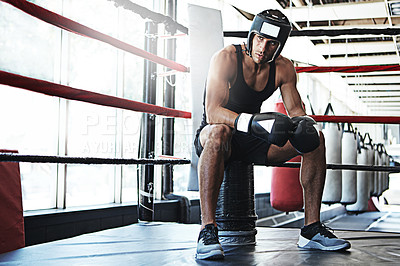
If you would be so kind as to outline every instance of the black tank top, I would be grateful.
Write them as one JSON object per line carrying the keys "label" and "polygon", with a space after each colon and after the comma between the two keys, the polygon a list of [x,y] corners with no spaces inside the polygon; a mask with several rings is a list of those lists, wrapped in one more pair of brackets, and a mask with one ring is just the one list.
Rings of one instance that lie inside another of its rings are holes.
{"label": "black tank top", "polygon": [[[262,91],[255,91],[253,88],[249,87],[245,81],[243,74],[243,70],[242,57],[243,57],[241,45],[233,45],[236,49],[237,59],[237,75],[236,80],[232,87],[229,90],[229,98],[227,103],[224,107],[234,112],[239,113],[251,113],[249,114],[259,113],[261,108],[262,103],[272,95],[276,89],[275,86],[275,78],[276,70],[275,61],[270,62],[270,67],[268,81],[265,87]],[[204,91],[203,108],[203,119],[200,126],[198,133],[205,126],[209,123],[207,123],[205,108],[205,93]]]}

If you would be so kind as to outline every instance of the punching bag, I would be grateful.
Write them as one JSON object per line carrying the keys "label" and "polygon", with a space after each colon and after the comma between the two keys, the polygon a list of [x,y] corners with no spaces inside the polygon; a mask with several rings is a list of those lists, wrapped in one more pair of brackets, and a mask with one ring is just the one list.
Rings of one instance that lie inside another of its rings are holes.
{"label": "punching bag", "polygon": [[[375,171],[374,174],[374,192],[373,196],[378,197],[380,196],[380,192],[381,172],[379,171]],[[374,145],[375,151],[375,165],[381,166],[382,161],[381,144],[379,143]]]}
{"label": "punching bag", "polygon": [[[385,172],[384,179],[384,191],[388,190],[389,186],[389,172]],[[389,154],[388,154],[385,149],[385,158],[386,166],[390,166],[390,158]]]}
{"label": "punching bag", "polygon": [[[374,189],[372,195],[373,196],[379,196],[379,173],[378,171],[374,171]],[[379,165],[380,158],[379,149],[379,144],[374,144],[374,165]]]}
{"label": "punching bag", "polygon": [[[326,154],[326,162],[333,164],[341,164],[341,137],[342,133],[341,128],[339,124],[331,123],[326,123],[323,132],[325,138]],[[334,170],[328,169],[326,173],[326,179],[322,198],[322,202],[328,204],[332,204],[340,202],[342,193],[342,170]]]}
{"label": "punching bag", "polygon": [[[385,147],[383,143],[382,146],[382,165],[385,166],[389,166],[388,155]],[[386,181],[387,183],[387,178],[388,172],[386,171],[382,171],[382,193],[386,191],[387,189],[386,185],[387,187]]]}
{"label": "punching bag", "polygon": [[[390,155],[388,155],[388,165],[391,166],[395,166],[395,162],[392,156]],[[390,185],[390,172],[388,172],[387,175],[386,179],[387,179],[386,183],[387,181],[386,189],[389,189]]]}
{"label": "punching bag", "polygon": [[[303,206],[303,191],[300,182],[300,169],[296,168],[273,167],[272,171],[270,201],[271,205],[274,209],[286,212],[302,210]],[[287,114],[286,110],[282,101],[280,101],[275,104],[275,111],[280,113]],[[288,161],[291,162],[301,162],[301,156],[298,156]]]}
{"label": "punching bag", "polygon": [[[19,163],[15,162],[0,162],[0,254],[21,248],[25,246],[25,239],[24,222],[22,201],[21,180]],[[0,150],[3,153],[18,153],[18,151],[12,150]]]}
{"label": "punching bag", "polygon": [[[347,123],[347,129],[344,130],[342,137],[342,164],[353,164],[353,165],[357,164],[357,146],[356,133],[351,124]],[[341,202],[343,205],[352,204],[356,202],[357,198],[357,190],[356,186],[357,182],[357,174],[355,170],[342,170],[342,193]]]}
{"label": "punching bag", "polygon": [[[369,189],[368,171],[359,171],[355,174],[357,174],[357,198],[356,203],[345,206],[347,211],[359,212],[368,211]],[[368,165],[368,150],[361,135],[358,132],[358,137],[357,146],[358,150],[357,159],[357,165]]]}
{"label": "punching bag", "polygon": [[[385,187],[386,177],[385,179],[386,173],[387,172],[383,171],[381,173],[381,194],[386,190]],[[386,155],[387,155],[386,152],[384,145],[382,144],[381,148],[382,150],[382,166],[387,166]]]}
{"label": "punching bag", "polygon": [[[383,171],[379,171],[378,174],[378,196],[381,196],[383,192],[383,185],[384,173]],[[378,164],[379,166],[383,166],[384,165],[384,161],[383,144],[381,143],[379,144],[378,145]]]}
{"label": "punching bag", "polygon": [[[374,165],[374,156],[375,158],[374,146],[372,142],[372,140],[368,132],[364,136],[364,144],[366,147],[368,151],[368,165]],[[367,177],[369,184],[369,196],[370,198],[373,194],[374,190],[374,173],[376,172],[370,171],[367,172]]]}

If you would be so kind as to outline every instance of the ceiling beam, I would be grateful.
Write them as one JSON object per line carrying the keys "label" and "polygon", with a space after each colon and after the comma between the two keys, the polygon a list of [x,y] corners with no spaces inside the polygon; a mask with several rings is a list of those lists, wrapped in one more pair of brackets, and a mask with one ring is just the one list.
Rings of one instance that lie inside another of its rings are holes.
{"label": "ceiling beam", "polygon": [[381,98],[377,99],[379,98],[374,99],[368,98],[366,98],[361,100],[363,101],[361,102],[366,103],[377,103],[375,104],[380,103],[396,103],[400,102],[399,100],[400,100],[399,98],[387,98],[385,99]]}
{"label": "ceiling beam", "polygon": [[376,113],[384,113],[391,112],[391,115],[396,115],[397,117],[398,113],[400,113],[400,109],[385,109],[383,110],[379,108],[371,108],[370,111]]}
{"label": "ceiling beam", "polygon": [[397,55],[386,55],[382,56],[371,56],[349,57],[341,57],[326,59],[326,65],[329,66],[344,66],[351,65],[355,66],[370,65],[380,65],[395,64],[399,64],[399,59]]}
{"label": "ceiling beam", "polygon": [[370,108],[376,107],[391,108],[400,108],[400,103],[394,104],[390,104],[384,103],[386,104],[368,104],[366,105]]}
{"label": "ceiling beam", "polygon": [[360,42],[354,43],[350,42],[346,43],[341,43],[319,44],[315,45],[317,51],[324,55],[329,55],[329,54],[333,55],[338,54],[354,54],[373,53],[394,52],[395,48],[392,41],[380,41],[378,42]]}
{"label": "ceiling beam", "polygon": [[393,75],[400,75],[400,71],[374,71],[376,72],[371,72],[355,73],[351,73],[341,72],[339,73],[342,77],[355,76],[365,77],[370,76],[370,77],[379,76],[388,76],[386,77]]}
{"label": "ceiling beam", "polygon": [[386,5],[384,1],[380,2],[365,2],[349,3],[337,4],[321,5],[302,7],[296,7],[289,9],[287,13],[290,19],[298,22],[301,21],[324,21],[364,19],[367,18],[386,18],[387,16]]}
{"label": "ceiling beam", "polygon": [[372,30],[381,29],[398,29],[398,27],[390,26],[386,24],[370,24],[366,22],[362,24],[358,23],[355,23],[343,25],[333,25],[329,26],[311,25],[310,26],[302,27],[302,30],[342,30],[363,29],[374,29]]}
{"label": "ceiling beam", "polygon": [[392,92],[385,92],[381,91],[383,92],[356,92],[356,95],[361,98],[373,98],[371,97],[378,98],[383,98],[396,97],[400,97],[400,92],[396,91]]}
{"label": "ceiling beam", "polygon": [[[398,76],[387,76],[383,75],[378,77],[378,76],[371,77],[367,76],[351,77],[343,77],[344,80],[349,84],[361,84],[355,86],[359,86],[365,84],[374,84],[373,86],[379,85],[381,83],[387,84],[390,83],[394,84],[400,82],[400,71]],[[384,88],[387,85],[383,85]]]}
{"label": "ceiling beam", "polygon": [[[351,34],[347,35],[329,36],[307,36],[306,38],[310,39],[311,40],[319,40],[338,39],[368,39],[374,38],[376,39],[380,38],[385,37],[385,35],[371,34],[365,34],[361,35],[357,34]],[[292,36],[294,37],[289,37],[292,38],[302,38],[300,37]]]}

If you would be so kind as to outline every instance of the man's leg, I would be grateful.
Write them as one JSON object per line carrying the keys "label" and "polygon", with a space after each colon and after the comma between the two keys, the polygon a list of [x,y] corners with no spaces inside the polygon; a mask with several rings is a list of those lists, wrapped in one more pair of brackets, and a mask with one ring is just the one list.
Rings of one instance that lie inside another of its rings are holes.
{"label": "man's leg", "polygon": [[201,229],[198,240],[196,259],[222,259],[224,255],[223,251],[218,239],[218,232],[216,224],[215,214],[220,187],[224,176],[224,162],[230,157],[230,144],[232,131],[227,125],[209,125],[202,129],[200,136],[200,142],[203,148],[198,165],[199,186],[200,196],[201,218]]}
{"label": "man's leg", "polygon": [[326,166],[325,143],[324,137],[322,133],[320,135],[320,146],[315,150],[311,152],[307,153],[302,156],[302,161],[300,173],[301,183],[303,188],[304,196],[304,200],[305,218],[304,225],[308,225],[320,221],[320,213],[322,197],[325,182],[326,172]]}
{"label": "man's leg", "polygon": [[[320,141],[320,145],[316,150],[302,155],[302,160],[300,172],[300,180],[303,190],[305,217],[304,225],[308,225],[320,220],[320,211],[322,195],[325,179],[326,169],[325,150],[325,146],[323,134],[321,132]],[[268,162],[285,162],[298,155],[299,155],[289,141],[285,146],[281,148],[273,145],[272,144],[268,152]]]}
{"label": "man's leg", "polygon": [[[325,141],[322,132],[320,134],[320,145],[316,150],[302,155],[302,161],[300,173],[300,179],[304,194],[304,209],[305,211],[304,226],[301,230],[298,246],[307,249],[334,250],[341,250],[350,248],[350,243],[344,239],[339,239],[328,230],[320,221],[320,213],[322,196],[325,180],[326,170],[325,147]],[[268,160],[272,162],[283,162],[293,157],[296,153],[294,149],[289,142],[285,146],[281,148],[274,146],[268,151]]]}

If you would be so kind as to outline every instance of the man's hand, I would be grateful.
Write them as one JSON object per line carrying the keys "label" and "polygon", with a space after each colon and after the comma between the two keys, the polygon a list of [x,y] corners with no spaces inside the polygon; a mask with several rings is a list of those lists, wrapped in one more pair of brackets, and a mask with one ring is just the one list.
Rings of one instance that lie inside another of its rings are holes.
{"label": "man's hand", "polygon": [[292,134],[290,134],[289,140],[293,146],[298,152],[303,153],[307,153],[312,151],[318,148],[320,144],[319,129],[316,127],[317,125],[316,121],[312,118],[308,116],[299,116],[292,118],[293,124],[294,125]]}
{"label": "man's hand", "polygon": [[281,147],[285,145],[289,138],[289,132],[291,132],[293,128],[293,124],[290,118],[284,114],[273,112],[266,112],[268,113],[254,114],[255,115],[250,114],[242,113],[236,118],[235,123],[235,130],[249,134],[273,144]]}

